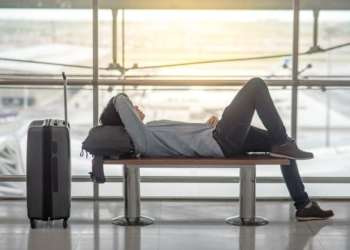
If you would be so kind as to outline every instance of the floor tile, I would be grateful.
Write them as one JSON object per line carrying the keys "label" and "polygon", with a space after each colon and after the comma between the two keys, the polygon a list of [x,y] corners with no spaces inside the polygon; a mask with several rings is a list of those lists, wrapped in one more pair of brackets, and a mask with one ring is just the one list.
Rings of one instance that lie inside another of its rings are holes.
{"label": "floor tile", "polygon": [[307,222],[314,234],[319,235],[350,235],[350,202],[334,202],[320,201],[321,208],[326,210],[331,209],[333,210],[335,215],[329,219],[325,220],[311,221]]}
{"label": "floor tile", "polygon": [[127,226],[129,227],[115,225],[111,223],[110,218],[106,218],[108,219],[100,219],[100,221],[96,223],[90,223],[86,224],[84,229],[82,233],[85,234],[93,234],[97,235],[114,234],[120,233],[129,234],[153,235],[158,235],[159,233],[159,225],[155,224],[150,225],[146,226]]}
{"label": "floor tile", "polygon": [[326,220],[310,221],[307,222],[309,226],[315,235],[350,235],[350,220],[345,220],[334,218],[335,219],[331,218]]}
{"label": "floor tile", "polygon": [[326,250],[349,250],[350,248],[350,239],[349,235],[323,235],[321,236],[317,235],[317,237],[320,242],[324,248]]}
{"label": "floor tile", "polygon": [[8,228],[13,222],[15,219],[16,215],[14,216],[9,216],[5,218],[1,218],[0,221],[0,232],[1,234],[6,232]]}
{"label": "floor tile", "polygon": [[183,234],[190,235],[194,234],[205,235],[215,235],[219,236],[226,235],[237,235],[235,227],[231,225],[226,224],[224,220],[210,221],[202,220],[204,221],[179,221],[173,220],[175,221],[161,221],[158,223],[160,226],[160,234],[163,235],[169,234],[172,235]]}
{"label": "floor tile", "polygon": [[73,202],[71,208],[71,214],[69,220],[72,224],[72,222],[77,223],[85,223],[92,220],[91,219],[91,218],[93,210],[93,202],[87,202],[87,204],[85,204],[82,202]]}
{"label": "floor tile", "polygon": [[239,237],[242,250],[285,250],[323,250],[324,248],[318,240],[316,236],[312,235],[291,235],[287,236],[269,235],[241,235]]}
{"label": "floor tile", "polygon": [[26,212],[26,205],[25,201],[4,201],[0,203],[0,233],[4,233],[15,219],[16,218],[25,210]]}
{"label": "floor tile", "polygon": [[[78,202],[76,203],[75,201],[71,203],[70,218],[68,219],[78,221],[82,218],[88,218],[91,213],[92,209],[92,203],[88,202],[85,204],[80,203],[82,202]],[[18,214],[16,217],[16,219],[28,219],[27,207],[25,206]]]}
{"label": "floor tile", "polygon": [[4,234],[0,239],[0,250],[44,250],[62,250],[62,249],[66,250],[75,249],[79,239],[79,235],[61,234],[49,235],[51,234],[25,234],[17,233],[15,234]]}
{"label": "floor tile", "polygon": [[179,235],[170,235],[160,235],[159,242],[159,250],[193,250],[197,249],[204,250],[231,250],[240,249],[238,236],[234,235],[220,235],[222,236],[216,235],[185,235],[187,234]]}
{"label": "floor tile", "polygon": [[5,233],[10,225],[10,223],[6,224],[0,224],[0,234],[1,234]]}
{"label": "floor tile", "polygon": [[21,233],[34,234],[81,234],[85,228],[85,224],[81,224],[71,223],[68,219],[68,224],[67,228],[63,228],[63,220],[60,220],[52,221],[49,223],[46,221],[42,221],[38,220],[36,223],[36,228],[32,229],[29,222],[29,219],[25,220],[16,220],[6,229],[5,234]]}
{"label": "floor tile", "polygon": [[[269,220],[287,221],[291,221],[295,220],[295,209],[292,202],[280,201],[260,201],[256,202],[256,216],[260,216],[268,219]],[[230,211],[232,215],[239,215],[239,205],[238,201],[236,202],[228,202],[228,206]]]}
{"label": "floor tile", "polygon": [[224,221],[226,217],[233,216],[230,212],[226,202],[189,202],[167,201],[161,201],[161,217],[162,221],[176,219],[192,221],[205,218],[208,220],[216,219],[220,219]]}
{"label": "floor tile", "polygon": [[9,225],[4,233],[23,233],[38,234],[42,233],[47,234],[53,233],[68,234],[81,234],[85,227],[85,224],[91,221],[90,216],[91,211],[85,211],[83,210],[79,211],[75,211],[75,209],[72,209],[70,218],[68,220],[68,224],[67,228],[63,228],[63,220],[58,220],[50,221],[50,223],[46,221],[36,220],[36,228],[32,229],[30,226],[30,221],[27,216],[27,212],[25,208],[25,211],[21,211],[19,215],[11,221],[10,225]]}
{"label": "floor tile", "polygon": [[255,235],[259,234],[266,235],[281,235],[279,236],[285,235],[283,236],[290,235],[314,235],[312,231],[306,222],[290,221],[279,221],[275,220],[275,221],[270,220],[268,224],[266,225],[254,227],[236,227],[237,233],[239,235]]}
{"label": "floor tile", "polygon": [[22,201],[16,202],[0,201],[0,250],[24,249],[29,250],[84,249],[125,249],[129,250],[152,249],[177,249],[182,250],[191,249],[213,249],[217,250],[226,249],[266,249],[270,250],[315,249],[328,249],[335,250],[350,249],[350,241],[348,237],[350,233],[350,202],[320,202],[322,208],[334,209],[335,215],[332,219],[319,221],[297,222],[294,217],[295,210],[291,202],[256,202],[256,214],[265,217],[270,221],[268,225],[257,227],[238,227],[225,224],[225,218],[239,214],[239,202],[168,201],[142,202],[142,209],[143,213],[156,219],[155,224],[142,227],[124,227],[113,225],[110,221],[113,217],[124,214],[124,203],[120,201],[73,201],[67,230],[62,227],[62,220],[50,222],[38,221],[36,229],[31,229],[27,215],[26,203]]}
{"label": "floor tile", "polygon": [[93,234],[85,234],[81,235],[80,239],[77,246],[76,250],[107,250],[111,249],[116,250],[158,250],[159,239],[159,235],[151,235],[129,234],[125,234],[119,233],[114,235],[109,234],[105,235]]}
{"label": "floor tile", "polygon": [[[105,201],[95,202],[93,209],[93,214],[92,214],[94,217],[107,218],[111,219],[118,216],[124,215],[124,202],[122,201],[115,202]],[[160,219],[160,213],[161,205],[160,201],[142,201],[141,204],[141,214],[144,215],[151,217],[155,219]]]}
{"label": "floor tile", "polygon": [[3,219],[10,217],[14,217],[19,214],[22,210],[26,209],[26,202],[24,201],[1,201],[0,210],[0,221]]}
{"label": "floor tile", "polygon": [[[313,235],[312,231],[306,222],[300,222],[295,219],[295,209],[291,202],[256,202],[256,215],[264,217],[270,221],[267,225],[255,227],[236,227],[237,234],[242,235],[248,234],[253,235],[257,234],[272,235],[293,235],[297,234],[308,235]],[[239,211],[236,212],[239,213]]]}

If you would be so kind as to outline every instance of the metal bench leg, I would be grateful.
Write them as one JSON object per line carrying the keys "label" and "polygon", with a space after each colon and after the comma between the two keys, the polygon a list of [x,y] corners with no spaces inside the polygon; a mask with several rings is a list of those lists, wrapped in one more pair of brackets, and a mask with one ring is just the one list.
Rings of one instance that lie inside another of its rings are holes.
{"label": "metal bench leg", "polygon": [[240,226],[258,226],[267,224],[268,220],[262,217],[255,216],[256,194],[256,169],[255,164],[251,166],[244,166],[240,168],[240,199],[239,197],[240,205],[240,215],[232,217],[226,218],[226,223],[233,225]]}
{"label": "metal bench leg", "polygon": [[124,184],[123,182],[124,188],[124,211],[126,215],[113,218],[111,222],[116,225],[125,226],[135,225],[142,226],[152,224],[156,221],[152,218],[144,216],[141,216],[141,210],[140,187],[140,170],[138,166],[131,166],[124,165]]}

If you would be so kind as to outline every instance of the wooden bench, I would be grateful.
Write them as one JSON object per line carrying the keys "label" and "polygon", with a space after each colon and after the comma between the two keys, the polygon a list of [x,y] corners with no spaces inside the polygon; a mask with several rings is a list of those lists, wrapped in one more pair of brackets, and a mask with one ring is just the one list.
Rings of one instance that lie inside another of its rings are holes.
{"label": "wooden bench", "polygon": [[95,156],[93,162],[93,168],[103,170],[103,165],[112,164],[118,164],[123,165],[124,189],[124,203],[125,215],[112,219],[113,224],[124,226],[133,225],[148,225],[154,223],[154,219],[146,216],[141,216],[140,181],[140,168],[230,168],[240,168],[240,195],[239,199],[240,207],[240,215],[227,218],[225,222],[232,225],[245,226],[251,226],[264,225],[268,223],[267,219],[255,215],[256,185],[256,165],[289,165],[289,159],[275,158],[265,155],[243,155],[228,159],[214,158],[151,158],[129,159],[104,159],[100,156]]}

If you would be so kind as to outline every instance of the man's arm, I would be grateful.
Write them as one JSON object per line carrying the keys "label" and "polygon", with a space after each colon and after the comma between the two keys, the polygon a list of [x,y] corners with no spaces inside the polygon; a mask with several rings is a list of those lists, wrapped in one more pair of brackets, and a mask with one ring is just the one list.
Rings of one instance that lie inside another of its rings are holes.
{"label": "man's arm", "polygon": [[117,112],[118,112],[126,130],[134,143],[134,144],[138,144],[140,153],[143,154],[146,149],[146,133],[148,133],[148,128],[141,120],[137,114],[131,101],[124,93],[120,93],[114,98],[113,103],[115,107]]}

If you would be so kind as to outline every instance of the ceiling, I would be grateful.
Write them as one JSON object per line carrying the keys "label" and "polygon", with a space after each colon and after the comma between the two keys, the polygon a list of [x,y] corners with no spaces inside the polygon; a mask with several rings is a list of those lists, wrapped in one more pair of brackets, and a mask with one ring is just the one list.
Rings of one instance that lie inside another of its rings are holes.
{"label": "ceiling", "polygon": [[[293,0],[99,0],[99,9],[179,9],[226,10],[230,9],[243,10],[285,10],[292,9],[293,4]],[[0,0],[0,8],[72,8],[81,9],[92,8],[92,0]],[[350,0],[300,0],[300,8],[303,9],[339,10],[350,10]]]}

